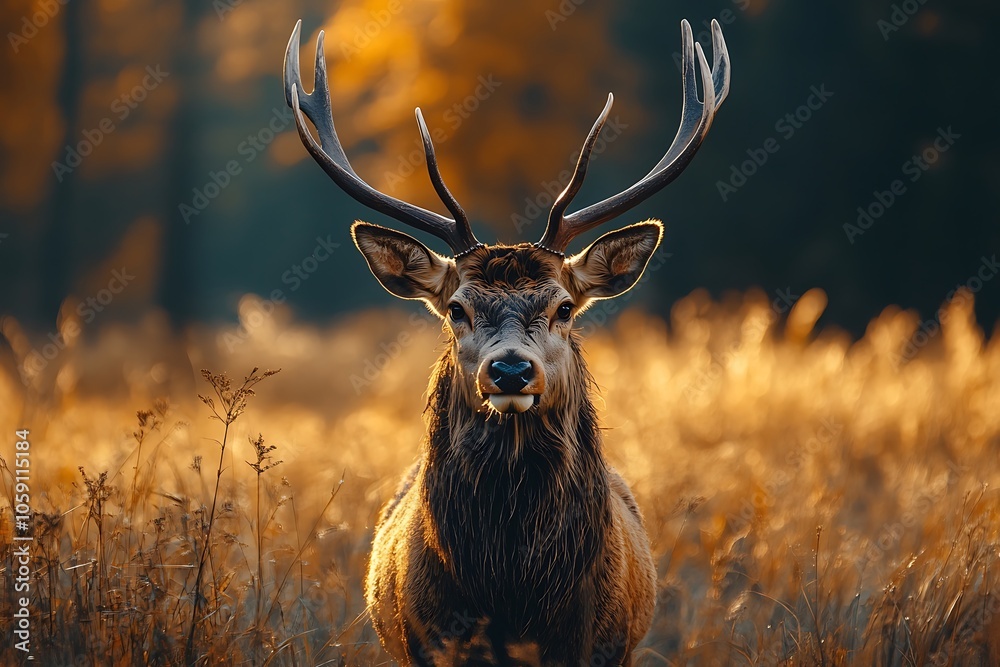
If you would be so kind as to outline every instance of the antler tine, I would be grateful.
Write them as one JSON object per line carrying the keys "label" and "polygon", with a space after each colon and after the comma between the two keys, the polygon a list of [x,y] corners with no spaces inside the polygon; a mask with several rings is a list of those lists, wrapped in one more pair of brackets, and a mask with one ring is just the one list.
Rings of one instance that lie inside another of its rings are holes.
{"label": "antler tine", "polygon": [[545,232],[541,241],[535,244],[536,246],[562,256],[563,251],[571,238],[563,238],[569,230],[568,226],[562,223],[565,211],[582,186],[589,164],[589,160],[594,146],[612,108],[614,99],[613,94],[609,93],[606,104],[589,133],[585,141],[570,181],[555,201],[549,215]]}
{"label": "antler tine", "polygon": [[[311,155],[337,185],[360,203],[408,225],[436,236],[446,242],[458,257],[479,245],[473,234],[466,215],[444,184],[439,172],[432,145],[428,148],[429,136],[418,112],[432,183],[446,206],[457,218],[452,219],[392,197],[373,188],[357,175],[350,163],[336,132],[332,111],[324,51],[324,31],[320,32],[317,42],[316,62],[313,92],[308,94],[303,91],[299,59],[301,24],[299,19],[292,33],[286,51],[284,67],[284,85],[286,101],[293,110],[299,137]],[[318,143],[305,123],[303,112],[313,124],[320,138]]]}
{"label": "antler tine", "polygon": [[457,251],[457,256],[462,255],[483,244],[477,241],[472,232],[471,227],[467,214],[447,187],[440,172],[432,139],[419,106],[414,110],[423,145],[429,176],[436,193],[454,217],[455,221],[456,231],[465,250]]}
{"label": "antler tine", "polygon": [[[682,71],[683,93],[682,116],[675,138],[663,157],[648,174],[623,192],[569,214],[564,213],[572,197],[578,191],[586,170],[592,147],[609,110],[607,106],[585,142],[578,164],[570,183],[554,204],[544,236],[536,245],[561,255],[574,237],[607,221],[634,207],[673,181],[691,161],[703,142],[719,107],[729,92],[730,70],[728,51],[718,21],[712,21],[714,68],[710,69],[700,44],[694,42],[690,24],[684,19],[681,23],[682,41]],[[702,83],[704,102],[698,100],[696,61]]]}
{"label": "antler tine", "polygon": [[314,74],[314,89],[312,94],[305,93],[301,75],[299,59],[301,20],[296,23],[286,51],[284,70],[284,83],[286,102],[289,107],[293,107],[293,89],[297,90],[299,105],[317,129],[323,150],[353,176],[357,176],[346,157],[335,128],[331,113],[325,112],[329,107],[329,93],[325,57],[325,34],[322,30],[318,36]]}
{"label": "antler tine", "polygon": [[730,64],[728,51],[720,23],[716,20],[712,20],[713,54],[713,81],[715,93],[715,106],[717,110],[729,94],[730,86]]}

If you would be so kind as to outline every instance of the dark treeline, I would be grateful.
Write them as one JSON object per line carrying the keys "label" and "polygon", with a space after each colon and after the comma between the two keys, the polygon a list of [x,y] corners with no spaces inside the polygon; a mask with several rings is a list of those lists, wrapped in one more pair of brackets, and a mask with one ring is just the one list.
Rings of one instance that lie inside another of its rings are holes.
{"label": "dark treeline", "polygon": [[[647,172],[670,143],[680,116],[679,19],[687,18],[710,53],[709,20],[722,22],[733,62],[733,88],[702,150],[680,180],[621,220],[664,219],[668,257],[634,300],[663,315],[678,298],[701,286],[716,296],[757,286],[772,294],[798,295],[815,286],[826,290],[830,304],[822,321],[858,332],[888,304],[917,309],[926,320],[963,285],[975,293],[979,321],[990,330],[1000,314],[998,195],[996,91],[987,44],[1000,15],[995,2],[884,2],[804,3],[752,0],[671,3],[562,0],[462,6],[424,0],[371,3],[151,0],[124,3],[32,3],[22,0],[3,6],[4,123],[0,161],[0,309],[41,330],[97,293],[123,268],[135,276],[107,307],[109,321],[163,307],[176,323],[233,320],[241,294],[280,295],[302,319],[324,320],[358,307],[391,303],[371,280],[356,280],[365,263],[350,246],[347,227],[356,218],[387,223],[338,191],[302,149],[281,94],[280,71],[284,46],[296,18],[304,19],[302,60],[308,77],[318,28],[324,27],[338,129],[358,172],[377,187],[427,207],[435,204],[420,152],[411,108],[421,106],[436,137],[445,177],[476,222],[478,236],[510,242],[540,237],[546,211],[609,89],[617,96],[612,119],[578,202],[588,203],[627,186]],[[318,247],[334,261],[307,261]]]}

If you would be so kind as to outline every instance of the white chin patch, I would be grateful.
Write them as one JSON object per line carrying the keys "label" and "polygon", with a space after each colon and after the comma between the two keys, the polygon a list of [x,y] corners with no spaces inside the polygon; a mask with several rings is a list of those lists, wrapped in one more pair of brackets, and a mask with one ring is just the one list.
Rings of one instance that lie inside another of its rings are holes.
{"label": "white chin patch", "polygon": [[522,413],[530,409],[534,402],[534,395],[516,394],[490,394],[488,399],[493,409],[499,412],[504,413],[513,412]]}

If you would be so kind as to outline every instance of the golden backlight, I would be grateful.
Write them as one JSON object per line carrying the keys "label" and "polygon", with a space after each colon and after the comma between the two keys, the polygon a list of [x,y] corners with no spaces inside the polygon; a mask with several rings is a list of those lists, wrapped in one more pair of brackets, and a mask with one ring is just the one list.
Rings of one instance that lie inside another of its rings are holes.
{"label": "golden backlight", "polygon": [[[345,314],[336,294],[294,304],[315,317],[337,313],[335,324],[318,326],[264,295],[244,294],[243,277],[265,275],[279,251],[290,261],[328,221],[346,250],[349,215],[332,186],[307,200],[298,172],[320,179],[289,119],[249,161],[236,148],[284,112],[280,61],[295,20],[303,16],[302,75],[311,89],[315,39],[323,28],[336,126],[356,172],[375,188],[400,199],[437,210],[412,109],[422,107],[447,183],[488,239],[514,242],[541,237],[550,200],[568,179],[582,140],[610,88],[619,100],[606,131],[602,189],[628,182],[636,155],[666,149],[680,108],[680,79],[669,54],[679,43],[675,22],[663,29],[663,64],[644,68],[611,36],[616,3],[556,0],[547,6],[521,2],[516,11],[470,0],[340,0],[335,3],[153,0],[11,0],[0,12],[16,30],[44,4],[58,10],[24,47],[5,45],[0,82],[0,207],[24,223],[0,235],[19,284],[6,287],[22,310],[60,315],[47,331],[0,313],[0,453],[12,452],[17,432],[29,429],[34,546],[29,571],[35,665],[173,665],[194,652],[207,664],[388,665],[365,611],[363,581],[377,514],[420,451],[427,380],[445,341],[439,321],[419,309],[375,309]],[[961,290],[929,321],[890,305],[856,338],[819,324],[828,296],[817,288],[798,295],[752,291],[715,300],[699,289],[662,313],[598,303],[579,321],[610,461],[626,478],[644,514],[658,573],[657,616],[635,659],[638,665],[989,665],[1000,659],[1000,336],[986,337],[975,321],[972,294]],[[0,628],[8,638],[15,607],[15,463],[0,460]],[[685,186],[714,197],[713,182],[768,126],[770,107],[750,105],[751,115],[718,121],[712,135],[738,139]],[[176,211],[231,158],[242,171],[208,208],[186,221]],[[159,304],[183,300],[225,322],[238,295],[238,325],[174,325]],[[122,265],[137,273],[104,317],[90,318],[78,297],[102,293]],[[778,43],[782,23],[766,13],[780,2],[724,2],[741,24],[766,16],[761,34]],[[258,382],[241,415],[220,420],[245,376],[282,369]],[[76,169],[57,167],[107,117],[113,126]],[[805,132],[787,155],[786,169],[813,174]],[[945,22],[925,12],[913,25],[927,37]],[[763,57],[744,34],[743,69]],[[709,235],[740,225],[733,206]],[[159,65],[169,72],[153,91],[142,83]],[[0,664],[22,660],[9,641],[0,647]],[[690,197],[678,216],[692,221],[702,202]],[[198,294],[168,294],[180,274]],[[138,88],[144,101],[126,109],[115,102]],[[294,200],[298,217],[263,217]],[[838,137],[848,126],[815,126],[808,131]],[[772,162],[770,174],[786,188],[786,173]],[[669,100],[669,119],[650,100]],[[73,40],[63,19],[72,12]]]}
{"label": "golden backlight", "polygon": [[[874,664],[896,652],[968,664],[997,648],[998,465],[1000,345],[985,342],[972,317],[972,297],[962,291],[943,312],[943,329],[924,335],[914,314],[888,308],[857,342],[836,331],[812,331],[827,297],[815,289],[787,304],[757,291],[719,304],[698,291],[677,303],[668,321],[632,310],[606,328],[600,303],[583,322],[588,362],[598,384],[608,457],[630,481],[645,515],[660,578],[657,616],[640,663],[717,662]],[[43,633],[81,628],[59,645],[66,658],[104,646],[116,665],[130,663],[139,649],[177,656],[187,636],[200,524],[212,503],[224,427],[195,395],[215,396],[195,368],[228,369],[237,387],[253,366],[283,370],[262,383],[229,431],[204,587],[207,618],[198,633],[199,646],[217,659],[232,657],[315,664],[344,657],[350,665],[385,660],[364,617],[361,586],[376,514],[419,449],[423,389],[442,340],[437,322],[421,312],[370,311],[323,330],[296,322],[282,309],[261,318],[259,297],[246,296],[240,328],[191,328],[181,340],[169,339],[156,315],[136,327],[105,327],[94,342],[64,349],[26,382],[9,364],[0,379],[2,433],[31,426],[42,551],[37,566]],[[271,450],[258,477],[253,442],[260,433]],[[18,326],[7,319],[4,332],[18,349]],[[104,492],[88,491],[80,466],[94,488],[107,470]],[[140,429],[133,414],[153,409]]]}

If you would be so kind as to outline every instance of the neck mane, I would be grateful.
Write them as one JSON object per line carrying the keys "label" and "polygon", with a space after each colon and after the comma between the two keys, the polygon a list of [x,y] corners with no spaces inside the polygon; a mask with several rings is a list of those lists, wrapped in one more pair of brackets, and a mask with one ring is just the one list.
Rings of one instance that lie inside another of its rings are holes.
{"label": "neck mane", "polygon": [[501,415],[481,410],[480,400],[463,385],[451,346],[440,358],[431,381],[426,417],[428,423],[422,491],[429,507],[432,527],[441,557],[467,599],[516,633],[527,633],[578,602],[572,595],[599,557],[604,534],[611,521],[610,490],[595,410],[588,394],[592,381],[574,342],[576,368],[568,375],[580,383],[563,391],[557,406],[541,413],[534,409],[522,414]]}

